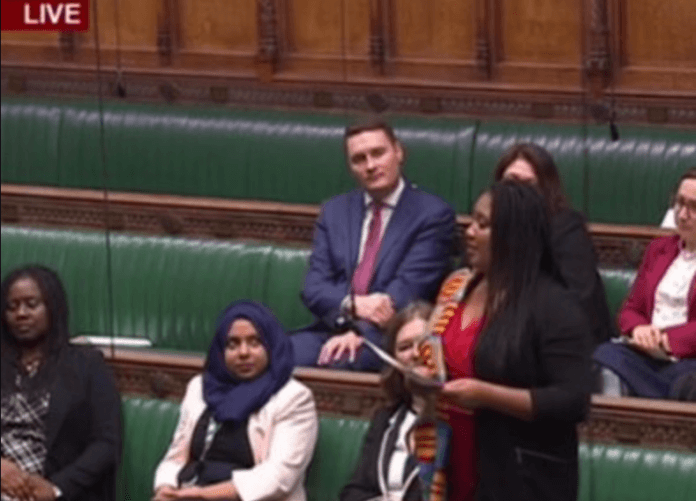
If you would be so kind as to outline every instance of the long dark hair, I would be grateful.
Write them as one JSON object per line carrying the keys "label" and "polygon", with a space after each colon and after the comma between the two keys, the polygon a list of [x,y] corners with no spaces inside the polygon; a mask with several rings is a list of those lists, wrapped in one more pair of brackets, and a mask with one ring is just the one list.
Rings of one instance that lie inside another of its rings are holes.
{"label": "long dark hair", "polygon": [[[411,303],[395,315],[388,324],[386,328],[386,347],[389,354],[395,355],[396,351],[396,343],[398,334],[402,327],[413,320],[419,318],[427,322],[433,310],[432,304],[422,301],[416,301]],[[386,369],[384,377],[384,387],[387,394],[392,403],[404,402],[410,405],[411,399],[411,393],[406,388],[403,375],[396,369],[390,367]]]}
{"label": "long dark hair", "polygon": [[486,307],[486,327],[501,323],[505,328],[495,330],[506,334],[495,339],[485,339],[485,330],[480,342],[493,343],[495,352],[499,354],[495,361],[502,368],[515,356],[523,351],[522,336],[530,320],[533,303],[540,278],[545,275],[562,282],[552,251],[551,240],[550,213],[544,198],[537,189],[529,185],[507,181],[494,183],[489,192],[492,198],[491,231],[491,263],[488,273],[488,295]]}
{"label": "long dark hair", "polygon": [[55,271],[40,265],[28,265],[11,271],[2,282],[0,289],[1,335],[0,340],[2,348],[1,386],[3,394],[14,389],[16,376],[19,370],[21,351],[17,342],[10,330],[7,320],[8,298],[10,288],[20,279],[28,278],[33,280],[38,286],[48,313],[49,330],[42,346],[44,353],[44,360],[37,376],[31,379],[30,386],[38,388],[50,380],[52,369],[62,350],[69,343],[68,314],[67,297],[61,281]]}
{"label": "long dark hair", "polygon": [[494,173],[494,181],[501,181],[506,170],[516,159],[525,159],[532,167],[538,180],[538,186],[552,214],[555,214],[569,207],[557,167],[552,156],[544,147],[531,143],[520,143],[514,145],[504,152],[499,160]]}

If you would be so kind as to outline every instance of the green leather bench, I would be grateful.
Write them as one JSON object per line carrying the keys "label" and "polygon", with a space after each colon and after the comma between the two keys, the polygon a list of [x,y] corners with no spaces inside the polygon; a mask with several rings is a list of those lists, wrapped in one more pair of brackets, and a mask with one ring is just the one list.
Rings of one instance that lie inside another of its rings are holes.
{"label": "green leather bench", "polygon": [[[99,110],[95,103],[79,101],[52,101],[44,99],[8,98],[2,100],[2,182],[171,194],[316,204],[354,186],[345,166],[341,137],[345,126],[354,117],[334,114],[313,114],[285,111],[258,111],[106,102],[104,110],[106,165],[102,165]],[[408,152],[406,173],[411,180],[448,201],[460,213],[468,213],[480,190],[490,183],[492,171],[501,153],[516,141],[534,141],[546,147],[555,155],[569,195],[576,208],[586,211],[589,221],[626,224],[658,224],[665,212],[669,192],[682,172],[696,165],[696,135],[693,131],[654,127],[621,127],[621,140],[614,142],[609,139],[608,127],[533,123],[495,122],[447,118],[391,117],[393,123]]]}
{"label": "green leather bench", "polygon": [[[288,330],[310,324],[312,317],[299,299],[310,249],[237,241],[219,241],[112,233],[109,238],[111,265],[110,279],[107,269],[107,242],[105,233],[96,232],[55,230],[1,226],[1,271],[3,277],[10,269],[29,263],[40,263],[56,269],[64,281],[71,306],[71,331],[73,335],[102,335],[109,332],[109,321],[115,336],[149,339],[156,348],[205,352],[213,335],[217,315],[230,302],[237,299],[252,299],[268,304]],[[601,269],[611,313],[615,314],[625,297],[635,274],[633,270]],[[110,280],[112,284],[111,294],[107,287]]]}
{"label": "green leather bench", "polygon": [[[71,307],[71,331],[73,335],[102,335],[109,332],[108,326],[111,319],[114,336],[149,338],[155,347],[200,352],[207,351],[218,314],[229,302],[239,299],[253,299],[267,304],[278,316],[285,327],[289,329],[309,324],[313,318],[300,301],[299,294],[308,257],[307,249],[232,241],[193,240],[178,238],[110,234],[111,275],[107,273],[107,243],[104,233],[32,229],[3,226],[1,236],[1,267],[3,277],[11,268],[30,263],[40,263],[56,269],[64,281]],[[108,291],[109,280],[112,284],[111,296]]]}
{"label": "green leather bench", "polygon": [[[579,501],[586,501],[691,501],[696,493],[696,454],[661,450],[654,450],[618,445],[592,444],[583,443],[579,449],[581,471]],[[119,501],[149,501],[155,468],[168,446],[175,427],[178,414],[178,404],[168,401],[124,397],[122,406],[123,424],[123,459],[118,483]],[[307,474],[306,485],[308,501],[335,501],[341,488],[346,482],[359,458],[363,438],[369,422],[353,418],[321,416],[319,436],[313,459]]]}

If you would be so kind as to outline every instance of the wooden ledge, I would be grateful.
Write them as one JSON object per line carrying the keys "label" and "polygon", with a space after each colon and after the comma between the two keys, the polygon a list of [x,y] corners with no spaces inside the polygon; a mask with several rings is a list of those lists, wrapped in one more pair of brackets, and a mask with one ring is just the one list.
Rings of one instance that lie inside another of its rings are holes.
{"label": "wooden ledge", "polygon": [[[589,418],[578,427],[580,437],[583,441],[610,444],[614,443],[688,451],[696,451],[696,404],[691,403],[633,398],[615,398],[593,394]],[[203,370],[204,355],[145,349],[118,349],[102,348],[105,358],[114,370],[121,393],[179,400],[183,397],[188,380]],[[386,404],[387,400],[382,384],[382,374],[353,372],[316,368],[300,368],[295,369],[294,376],[308,386],[313,392],[318,411],[323,414],[344,415],[369,419],[376,409]]]}
{"label": "wooden ledge", "polygon": [[[124,192],[106,192],[93,190],[2,184],[0,191],[2,198],[2,222],[30,226],[105,229],[153,234],[162,234],[206,238],[247,239],[298,244],[307,246],[311,244],[315,220],[319,214],[320,206],[253,200],[238,200]],[[668,235],[671,231],[649,226],[621,225],[590,223],[589,228],[601,265],[636,268],[649,241],[659,236]],[[471,221],[470,216],[462,214],[457,217],[458,229],[461,236]]]}

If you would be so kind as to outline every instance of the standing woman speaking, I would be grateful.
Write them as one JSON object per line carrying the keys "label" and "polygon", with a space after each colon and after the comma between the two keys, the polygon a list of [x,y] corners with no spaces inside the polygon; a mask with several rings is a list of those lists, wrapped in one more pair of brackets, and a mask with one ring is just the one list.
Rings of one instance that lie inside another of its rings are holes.
{"label": "standing woman speaking", "polygon": [[549,215],[544,199],[534,187],[526,184],[502,181],[480,196],[475,205],[472,224],[466,233],[469,262],[475,265],[471,284],[485,284],[483,323],[474,351],[474,376],[458,377],[445,383],[442,394],[449,403],[475,412],[479,481],[476,496],[479,501],[528,500],[576,500],[578,484],[578,462],[576,424],[584,418],[588,410],[591,383],[589,358],[590,346],[587,322],[575,294],[566,289],[558,271],[551,248]]}

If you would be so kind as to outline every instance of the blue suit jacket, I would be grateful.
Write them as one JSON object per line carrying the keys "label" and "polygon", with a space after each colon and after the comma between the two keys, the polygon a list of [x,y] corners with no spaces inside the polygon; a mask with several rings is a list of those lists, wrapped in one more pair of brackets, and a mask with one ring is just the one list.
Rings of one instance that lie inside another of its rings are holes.
{"label": "blue suit jacket", "polygon": [[[437,292],[440,284],[449,270],[455,232],[455,215],[453,209],[439,197],[421,191],[405,180],[406,185],[384,233],[369,291],[390,294],[397,310],[402,308],[415,299],[431,300]],[[331,199],[323,205],[315,230],[312,253],[310,257],[309,266],[301,296],[304,303],[320,321],[312,327],[331,331],[340,312],[340,303],[349,292],[352,275],[357,265],[362,225],[365,209],[363,190],[355,190]]]}

